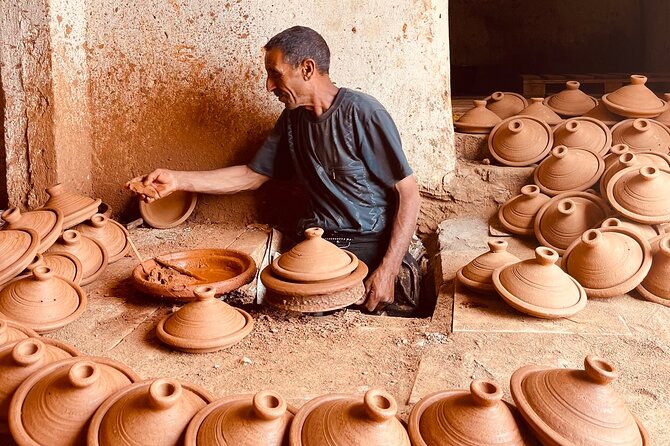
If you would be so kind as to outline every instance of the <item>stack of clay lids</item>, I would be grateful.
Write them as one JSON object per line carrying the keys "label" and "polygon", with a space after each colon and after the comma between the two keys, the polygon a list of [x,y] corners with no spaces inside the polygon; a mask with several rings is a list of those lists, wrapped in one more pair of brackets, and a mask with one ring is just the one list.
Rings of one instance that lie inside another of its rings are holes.
{"label": "stack of clay lids", "polygon": [[52,254],[62,253],[66,252],[72,254],[78,258],[82,266],[82,276],[81,285],[86,285],[97,279],[106,268],[108,263],[108,254],[106,249],[102,243],[96,240],[81,234],[75,230],[66,230],[59,240],[46,252]]}
{"label": "stack of clay lids", "polygon": [[616,144],[611,147],[609,152],[604,156],[605,167],[605,171],[614,164],[618,162],[619,158],[622,154],[630,152],[630,148],[625,144]]}
{"label": "stack of clay lids", "polygon": [[446,445],[471,445],[484,446],[510,445],[520,446],[537,444],[529,434],[523,421],[514,407],[502,400],[503,394],[502,388],[491,380],[473,380],[470,385],[470,390],[452,390],[435,392],[422,398],[412,409],[409,419],[409,434],[413,446]]}
{"label": "stack of clay lids", "polygon": [[139,211],[145,223],[153,228],[164,229],[175,227],[186,221],[193,211],[197,202],[197,193],[184,191],[176,191],[165,197],[160,198],[150,203],[139,200]]}
{"label": "stack of clay lids", "polygon": [[128,231],[122,225],[115,221],[106,217],[102,214],[95,214],[87,221],[76,226],[74,229],[82,234],[98,241],[104,246],[108,253],[108,262],[112,263],[124,257],[130,251],[130,245],[128,241]]}
{"label": "stack of clay lids", "polygon": [[604,193],[607,189],[607,186],[612,177],[618,172],[624,169],[632,166],[653,165],[662,168],[666,168],[670,167],[670,155],[665,154],[658,152],[638,152],[636,153],[628,151],[618,157],[618,159],[609,166],[600,178],[600,191]]}
{"label": "stack of clay lids", "polygon": [[667,154],[670,149],[670,129],[664,125],[654,120],[641,118],[639,119],[628,119],[620,122],[612,128],[612,144],[624,144],[628,145],[630,150],[635,152],[656,151],[662,153]]}
{"label": "stack of clay lids", "polygon": [[554,146],[563,145],[572,148],[578,148],[591,151],[603,157],[610,149],[612,142],[612,134],[609,128],[601,122],[592,118],[578,117],[569,119],[556,127],[553,132]]}
{"label": "stack of clay lids", "polygon": [[501,206],[498,212],[498,217],[500,222],[505,229],[514,234],[523,236],[534,235],[534,222],[537,211],[551,198],[540,192],[539,186],[533,185],[526,185],[521,188],[521,194],[514,197],[509,200]]}
{"label": "stack of clay lids", "polygon": [[139,376],[123,364],[105,358],[88,356],[80,356],[62,360],[49,364],[33,374],[20,385],[16,391],[9,407],[9,427],[14,439],[21,445],[43,445],[58,446],[81,445],[85,444],[90,419],[102,403],[115,392],[140,380]]}
{"label": "stack of clay lids", "polygon": [[299,409],[295,416],[290,429],[289,442],[291,446],[371,445],[410,446],[410,440],[407,432],[400,420],[396,417],[398,406],[392,395],[381,389],[369,389],[363,397],[343,394],[331,394],[318,397],[309,401]]}
{"label": "stack of clay lids", "polygon": [[279,393],[272,391],[261,391],[255,394],[235,395],[222,398],[206,406],[195,415],[188,426],[185,436],[184,446],[208,445],[265,446],[282,446],[288,444],[289,428],[296,412],[294,408],[288,406],[285,400]]}
{"label": "stack of clay lids", "polygon": [[38,251],[40,243],[39,236],[36,231],[29,229],[17,229],[15,230],[4,230],[0,231],[0,252],[3,254],[0,257],[0,286],[12,279],[31,263]]}
{"label": "stack of clay lids", "polygon": [[287,310],[305,312],[320,312],[343,308],[359,300],[364,294],[363,280],[367,274],[368,267],[352,253],[342,249],[322,238],[323,228],[310,228],[305,231],[305,240],[299,243],[289,251],[273,261],[261,274],[261,280],[268,290],[265,300],[272,305]]}
{"label": "stack of clay lids", "polygon": [[486,98],[487,105],[486,107],[502,119],[506,119],[517,114],[529,105],[526,100],[522,95],[511,92],[498,92],[493,93],[492,95]]}
{"label": "stack of clay lids", "polygon": [[77,285],[72,282],[56,276],[48,266],[37,266],[30,276],[10,283],[0,291],[0,316],[12,319],[23,324],[39,333],[47,333],[58,329],[70,323],[81,316],[87,305],[87,298],[85,292]]}
{"label": "stack of clay lids", "polygon": [[550,196],[554,196],[567,191],[584,191],[598,182],[604,170],[604,160],[597,154],[589,150],[568,147],[560,145],[552,149],[550,156],[541,162],[534,172],[534,181],[543,193]]}
{"label": "stack of clay lids", "polygon": [[549,96],[544,100],[544,104],[559,115],[567,117],[582,116],[598,104],[598,100],[586,94],[579,89],[580,83],[576,81],[566,81],[566,88],[557,94]]}
{"label": "stack of clay lids", "polygon": [[667,280],[670,275],[670,234],[664,234],[658,236],[650,241],[652,257],[652,265],[647,275],[636,289],[644,299],[670,307],[670,281]]}
{"label": "stack of clay lids", "polygon": [[21,213],[17,207],[11,207],[2,213],[2,219],[7,223],[2,229],[33,229],[38,234],[40,241],[38,252],[41,253],[47,249],[57,240],[61,233],[63,228],[63,217],[60,211],[53,209],[44,208],[32,211]]}
{"label": "stack of clay lids", "polygon": [[636,232],[623,227],[611,226],[586,231],[579,239],[574,241],[566,250],[562,260],[562,267],[568,274],[579,282],[585,290],[588,297],[612,297],[622,295],[630,291],[639,285],[648,272],[651,266],[651,248],[649,242]]}
{"label": "stack of clay lids", "polygon": [[492,280],[492,274],[495,269],[502,265],[521,261],[517,257],[507,251],[508,243],[503,240],[488,240],[489,251],[477,257],[460,269],[457,274],[460,283],[475,291],[491,292],[495,291]]}
{"label": "stack of clay lids", "polygon": [[[655,120],[666,126],[670,126],[670,108],[664,112],[660,115],[654,118],[654,120]],[[666,103],[670,103],[670,93],[664,93],[663,98],[663,99]]]}
{"label": "stack of clay lids", "polygon": [[657,97],[655,93],[645,86],[647,78],[641,75],[630,75],[630,84],[602,96],[602,101],[609,110],[614,113],[623,116],[631,118],[653,118],[668,110],[669,104],[663,100]]}
{"label": "stack of clay lids", "polygon": [[27,338],[40,336],[35,331],[15,321],[8,319],[0,318],[0,346]]}
{"label": "stack of clay lids", "polygon": [[603,123],[609,127],[613,127],[617,123],[624,119],[623,117],[615,114],[609,111],[602,102],[596,106],[583,115],[583,117],[587,117],[595,119]]}
{"label": "stack of clay lids", "polygon": [[107,445],[124,446],[148,445],[157,446],[170,446],[181,444],[186,429],[193,416],[213,400],[212,396],[205,390],[195,385],[171,378],[160,378],[132,384],[119,390],[108,398],[97,410],[91,420],[87,438],[87,446],[103,446]]}
{"label": "stack of clay lids", "polygon": [[78,285],[81,284],[83,269],[82,264],[76,256],[67,252],[62,252],[58,253],[52,253],[38,254],[35,259],[26,269],[31,272],[36,267],[41,265],[48,266],[54,273],[57,276],[73,282]]}
{"label": "stack of clay lids", "polygon": [[50,197],[43,207],[60,210],[63,216],[63,229],[68,229],[88,219],[96,213],[101,202],[101,199],[94,199],[66,190],[63,184],[59,183],[46,189],[47,193]]}
{"label": "stack of clay lids", "polygon": [[457,131],[464,133],[481,133],[486,134],[502,120],[498,115],[486,108],[486,100],[474,100],[474,107],[462,115],[458,120],[453,123]]}
{"label": "stack of clay lids", "polygon": [[648,224],[662,224],[670,221],[670,172],[670,168],[660,168],[653,166],[648,165],[644,166],[631,166],[616,173],[609,181],[606,191],[608,199],[613,208],[624,216],[637,222]]}
{"label": "stack of clay lids", "polygon": [[488,146],[491,153],[498,161],[505,165],[517,167],[530,165],[543,159],[549,152],[553,144],[553,134],[548,124],[537,118],[529,116],[515,116],[501,121],[492,131],[488,139]]}
{"label": "stack of clay lids", "polygon": [[564,251],[571,243],[582,235],[585,231],[594,227],[598,223],[610,216],[611,212],[606,202],[594,193],[588,192],[566,192],[553,197],[539,209],[534,222],[534,232],[537,239],[542,245],[552,248],[562,255]]}
{"label": "stack of clay lids", "polygon": [[557,318],[568,317],[577,313],[585,307],[587,298],[585,291],[581,285],[557,266],[558,253],[550,248],[540,247],[535,249],[536,258],[498,267],[493,273],[493,280],[494,286],[499,295],[511,306],[521,312],[536,317],[552,319]]}
{"label": "stack of clay lids", "polygon": [[215,297],[215,289],[210,286],[200,286],[195,289],[196,300],[187,304],[176,312],[167,316],[160,321],[156,329],[157,335],[160,340],[170,346],[179,350],[191,353],[204,353],[217,351],[231,346],[237,343],[251,332],[254,324],[252,317],[245,311],[228,305]]}
{"label": "stack of clay lids", "polygon": [[552,368],[530,365],[522,367],[513,373],[510,384],[511,392],[517,407],[542,444],[548,446],[591,445],[644,446],[651,444],[651,440],[643,426],[631,413],[614,389],[608,384],[617,378],[618,374],[612,364],[604,359],[594,356],[587,356],[584,362],[585,370]]}
{"label": "stack of clay lids", "polygon": [[542,120],[551,126],[555,126],[563,122],[563,119],[557,114],[543,103],[544,99],[542,98],[535,97],[531,99],[531,104],[518,113],[519,116],[530,116],[538,118]]}
{"label": "stack of clay lids", "polygon": [[604,220],[598,227],[606,228],[607,227],[622,227],[634,231],[644,238],[649,241],[661,234],[665,234],[663,228],[659,225],[649,225],[632,221],[620,216],[618,217],[612,217]]}

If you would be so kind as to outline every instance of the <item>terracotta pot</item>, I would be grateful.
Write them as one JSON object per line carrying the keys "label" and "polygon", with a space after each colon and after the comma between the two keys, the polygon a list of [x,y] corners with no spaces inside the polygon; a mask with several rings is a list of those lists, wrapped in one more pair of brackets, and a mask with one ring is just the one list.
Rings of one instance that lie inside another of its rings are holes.
{"label": "terracotta pot", "polygon": [[104,246],[108,253],[108,263],[113,263],[124,257],[130,251],[130,245],[128,241],[128,231],[120,224],[113,220],[109,219],[102,214],[95,214],[89,220],[73,228],[82,234],[98,241]]}
{"label": "terracotta pot", "polygon": [[626,219],[623,217],[612,217],[604,220],[598,227],[606,228],[607,227],[622,227],[634,231],[648,241],[665,232],[660,225],[648,225],[636,222]]}
{"label": "terracotta pot", "polygon": [[145,223],[153,228],[164,229],[175,227],[186,221],[193,211],[197,202],[197,194],[192,192],[180,191],[176,191],[171,194],[163,198],[157,200],[151,203],[147,203],[141,200],[139,202],[139,211]]}
{"label": "terracotta pot", "polygon": [[521,194],[512,198],[500,207],[498,214],[499,220],[504,228],[513,234],[526,236],[529,235],[534,235],[534,223],[536,212],[551,198],[540,192],[539,186],[533,185],[526,185],[521,188]]}
{"label": "terracotta pot", "polygon": [[72,254],[78,258],[82,265],[82,276],[81,285],[86,285],[96,280],[106,268],[108,263],[108,253],[103,244],[96,240],[82,234],[75,230],[66,230],[59,240],[46,252],[50,254],[62,253],[66,252]]}
{"label": "terracotta pot", "polygon": [[609,384],[619,376],[612,364],[603,359],[593,356],[587,356],[584,362],[586,370],[559,369],[528,365],[518,369],[512,376],[510,386],[513,398],[519,410],[543,445],[550,446],[585,445],[650,445],[651,441],[645,429],[633,416],[615,391]]}
{"label": "terracotta pot", "polygon": [[627,119],[615,125],[612,129],[612,144],[627,144],[632,152],[642,152],[653,151],[667,154],[670,149],[670,130],[664,125],[653,120],[645,119]]}
{"label": "terracotta pot", "polygon": [[543,159],[551,149],[553,142],[553,135],[550,127],[543,120],[528,116],[516,116],[504,120],[493,129],[488,139],[488,147],[494,158],[504,165],[519,167],[530,165]]}
{"label": "terracotta pot", "polygon": [[647,78],[641,75],[630,75],[630,84],[619,88],[613,92],[603,95],[601,100],[610,111],[619,115],[631,118],[653,118],[668,110],[669,105],[663,100],[657,97],[655,93],[645,86]]}
{"label": "terracotta pot", "polygon": [[410,440],[407,432],[396,415],[398,407],[393,396],[381,389],[371,389],[366,392],[364,397],[340,394],[325,395],[311,400],[300,408],[296,414],[290,429],[290,446],[326,446],[335,444],[339,446],[353,446],[369,444],[380,445],[409,446]]}
{"label": "terracotta pot", "polygon": [[48,266],[53,272],[55,276],[68,280],[80,286],[82,271],[81,263],[76,256],[69,253],[59,253],[57,254],[37,254],[33,260],[19,276],[17,276],[14,280],[22,279],[31,276],[34,269],[38,266]]}
{"label": "terracotta pot", "polygon": [[634,221],[646,224],[660,224],[670,221],[670,196],[668,192],[670,188],[670,168],[660,168],[648,165],[646,166],[631,166],[616,173],[610,180],[606,188],[607,197],[612,207],[624,216]]}
{"label": "terracotta pot", "polygon": [[519,116],[531,116],[539,119],[545,122],[552,127],[558,125],[563,122],[563,119],[557,114],[543,103],[544,99],[536,97],[531,99],[531,104],[518,113]]}
{"label": "terracotta pot", "polygon": [[47,193],[50,197],[44,205],[44,208],[58,209],[62,212],[63,218],[63,229],[68,229],[75,225],[88,219],[97,212],[98,207],[101,203],[101,199],[94,199],[66,190],[63,184],[59,183],[46,189]]}
{"label": "terracotta pot", "polygon": [[[666,126],[670,126],[670,109],[669,109],[664,112],[658,116],[653,119],[658,122]],[[664,93],[663,95],[663,99],[666,103],[670,102],[670,93]]]}
{"label": "terracotta pot", "polygon": [[651,165],[663,168],[667,168],[670,167],[670,156],[668,155],[657,152],[642,152],[634,153],[629,151],[621,155],[620,155],[616,162],[611,165],[609,169],[607,169],[601,177],[599,185],[601,191],[606,192],[608,183],[616,173],[628,167],[634,166]]}
{"label": "terracotta pot", "polygon": [[536,445],[535,440],[529,435],[522,419],[514,407],[502,400],[503,392],[501,387],[489,380],[473,380],[470,385],[470,390],[453,390],[437,392],[424,397],[414,406],[409,418],[409,433],[413,446],[448,445],[467,445],[488,446],[503,445],[507,446]]}
{"label": "terracotta pot", "polygon": [[11,207],[2,213],[2,218],[6,223],[5,229],[33,229],[38,234],[40,242],[38,252],[41,253],[50,247],[58,238],[62,232],[63,224],[63,217],[61,212],[55,209],[41,209],[23,213],[16,207]]}
{"label": "terracotta pot", "polygon": [[19,323],[9,319],[0,318],[0,346],[4,346],[6,344],[11,343],[31,337],[38,337],[39,335],[33,330]]}
{"label": "terracotta pot", "polygon": [[9,284],[0,291],[0,315],[23,324],[39,333],[45,333],[57,330],[77,319],[85,310],[87,303],[87,298],[85,293],[78,285],[56,276],[48,266],[38,266],[33,271],[33,275],[16,281]]}
{"label": "terracotta pot", "polygon": [[517,114],[529,105],[526,100],[522,95],[511,92],[494,92],[492,95],[486,98],[487,106],[488,109],[493,112],[502,119],[506,119]]}
{"label": "terracotta pot", "polygon": [[234,445],[239,446],[283,446],[288,445],[288,439],[289,429],[295,413],[295,409],[289,407],[281,395],[272,391],[262,391],[254,394],[227,396],[210,404],[198,412],[193,418],[187,428],[184,445],[189,446],[203,445],[216,446]]}
{"label": "terracotta pot", "polygon": [[59,446],[85,446],[89,421],[100,405],[111,395],[120,389],[140,380],[139,376],[123,364],[104,358],[88,356],[82,356],[60,360],[48,365],[33,374],[20,385],[16,391],[9,407],[9,427],[13,437],[20,446],[38,446],[42,445]]}
{"label": "terracotta pot", "polygon": [[515,263],[521,260],[512,254],[507,252],[508,242],[501,240],[488,240],[489,251],[477,257],[460,269],[457,274],[459,282],[471,289],[476,291],[489,292],[495,292],[492,280],[492,273],[497,267],[511,263]]}
{"label": "terracotta pot", "polygon": [[501,119],[498,115],[486,108],[486,100],[474,100],[474,107],[461,116],[458,120],[454,122],[454,126],[458,132],[464,133],[483,134],[489,133],[493,127],[499,123]]}
{"label": "terracotta pot", "polygon": [[606,125],[599,121],[592,118],[580,117],[569,119],[556,127],[553,132],[554,146],[564,145],[569,148],[576,148],[588,150],[602,157],[609,151],[612,143],[612,135],[610,130]]}
{"label": "terracotta pot", "polygon": [[642,297],[649,301],[670,307],[670,282],[667,280],[670,275],[670,234],[662,234],[650,240],[652,260],[651,268],[646,276],[641,283],[636,289]]}
{"label": "terracotta pot", "polygon": [[566,88],[557,94],[549,96],[544,100],[544,104],[559,115],[566,117],[582,116],[599,103],[596,99],[584,93],[579,89],[580,83],[576,81],[567,81]]}
{"label": "terracotta pot", "polygon": [[588,150],[574,148],[570,149],[565,146],[557,146],[551,150],[551,155],[541,162],[534,172],[534,181],[546,195],[553,196],[569,191],[584,191],[598,182],[604,170],[604,162],[599,155]]}
{"label": "terracotta pot", "polygon": [[604,157],[605,167],[605,171],[614,164],[618,163],[620,155],[622,155],[625,153],[629,153],[630,151],[629,147],[625,144],[616,144],[611,147],[609,153]]}
{"label": "terracotta pot", "polygon": [[594,107],[582,116],[591,118],[596,119],[609,127],[612,127],[625,118],[619,115],[617,115],[609,111],[601,101],[599,104]]}
{"label": "terracotta pot", "polygon": [[40,242],[38,233],[31,229],[23,229],[19,230],[0,230],[0,250],[3,254],[0,258],[0,286],[8,282],[16,276],[31,263],[38,251]]}

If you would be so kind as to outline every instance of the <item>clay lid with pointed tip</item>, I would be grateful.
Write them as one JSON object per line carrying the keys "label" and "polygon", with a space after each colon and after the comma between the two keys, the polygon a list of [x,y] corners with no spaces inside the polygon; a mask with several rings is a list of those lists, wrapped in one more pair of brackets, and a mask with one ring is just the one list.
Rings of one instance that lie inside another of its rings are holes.
{"label": "clay lid with pointed tip", "polygon": [[630,75],[630,84],[623,86],[612,92],[602,96],[602,101],[610,111],[619,115],[631,118],[653,118],[668,110],[669,104],[665,101],[657,97],[655,93],[646,87],[647,77],[640,75]]}
{"label": "clay lid with pointed tip", "polygon": [[92,282],[98,278],[106,268],[108,263],[108,253],[103,244],[98,241],[80,233],[75,230],[66,230],[61,237],[47,252],[48,254],[67,252],[76,256],[80,261],[82,265],[82,278],[81,285],[86,285]]}
{"label": "clay lid with pointed tip", "polygon": [[531,104],[518,113],[519,116],[531,116],[542,120],[551,126],[557,125],[563,122],[563,119],[557,114],[543,103],[544,98],[535,97],[531,99]]}
{"label": "clay lid with pointed tip", "polygon": [[586,445],[604,445],[615,444],[623,446],[641,446],[649,445],[651,441],[645,429],[631,413],[610,383],[618,377],[618,373],[612,364],[604,359],[594,356],[586,356],[584,363],[584,370],[551,368],[531,365],[522,367],[513,373],[510,385],[512,396],[518,409],[542,444],[549,446]]}
{"label": "clay lid with pointed tip", "polygon": [[120,389],[140,380],[139,376],[125,365],[106,358],[87,356],[82,356],[60,360],[45,366],[25,380],[17,389],[9,407],[9,427],[14,438],[22,445],[84,445],[90,419],[101,404],[111,395]]}
{"label": "clay lid with pointed tip", "polygon": [[609,127],[612,127],[625,118],[619,115],[617,115],[609,111],[601,101],[600,103],[581,116],[596,119]]}
{"label": "clay lid with pointed tip", "polygon": [[670,168],[660,168],[653,166],[648,165],[644,166],[631,166],[620,171],[611,178],[607,186],[607,197],[612,207],[624,216],[638,222],[648,224],[660,224],[670,221],[670,180]]}
{"label": "clay lid with pointed tip", "polygon": [[514,407],[502,400],[504,390],[491,380],[473,380],[470,385],[470,390],[455,390],[441,391],[425,396],[414,406],[409,418],[409,435],[414,446],[446,445],[513,446],[535,445],[536,443],[529,433],[522,419]]}
{"label": "clay lid with pointed tip", "polygon": [[30,337],[38,337],[39,335],[33,330],[15,321],[8,319],[0,318],[0,346]]}
{"label": "clay lid with pointed tip", "polygon": [[670,167],[670,156],[659,152],[631,152],[629,151],[619,156],[617,162],[613,163],[603,174],[600,179],[600,191],[606,191],[608,183],[616,173],[628,167],[634,166],[651,165],[663,168],[667,168]]}
{"label": "clay lid with pointed tip", "polygon": [[610,227],[622,227],[634,231],[644,238],[649,241],[659,235],[665,233],[660,225],[648,225],[632,221],[620,216],[606,219],[598,226],[603,228]]}
{"label": "clay lid with pointed tip", "polygon": [[108,253],[108,262],[113,263],[124,257],[130,251],[130,245],[128,241],[128,231],[121,225],[115,221],[108,218],[101,214],[95,214],[87,221],[78,225],[73,228],[82,234],[98,241],[105,247]]}
{"label": "clay lid with pointed tip", "polygon": [[453,123],[456,130],[462,133],[489,133],[492,128],[502,120],[498,115],[486,108],[486,100],[474,100],[474,107],[462,115],[458,120]]}
{"label": "clay lid with pointed tip", "polygon": [[174,348],[191,353],[204,353],[216,351],[232,346],[248,335],[253,327],[253,319],[247,312],[229,305],[215,297],[215,289],[210,286],[200,286],[195,289],[196,300],[187,304],[176,312],[167,316],[160,321],[156,329],[157,336],[163,342]]}
{"label": "clay lid with pointed tip", "polygon": [[638,152],[654,151],[667,154],[670,149],[670,129],[662,124],[652,119],[628,119],[621,122],[612,127],[612,144],[624,144],[628,145],[631,151]]}
{"label": "clay lid with pointed tip", "polygon": [[524,97],[518,93],[508,92],[498,92],[493,93],[492,95],[486,98],[487,105],[486,106],[489,110],[493,112],[502,119],[505,119],[518,114],[522,110],[528,106],[528,103]]}
{"label": "clay lid with pointed tip", "polygon": [[507,251],[508,243],[503,240],[488,240],[489,251],[477,257],[460,269],[457,274],[459,281],[464,285],[473,290],[489,292],[495,291],[492,281],[492,272],[499,266],[510,263],[521,261],[517,257]]}
{"label": "clay lid with pointed tip", "polygon": [[562,145],[553,148],[549,157],[542,161],[534,172],[534,181],[544,193],[550,196],[554,196],[567,191],[584,191],[598,182],[604,170],[604,161],[599,155],[588,150],[567,147]]}
{"label": "clay lid with pointed tip", "polygon": [[498,161],[505,165],[518,167],[530,165],[543,159],[551,149],[553,142],[553,134],[548,124],[538,118],[527,116],[515,116],[504,120],[493,129],[488,139],[488,146],[491,153]]}
{"label": "clay lid with pointed tip", "polygon": [[549,96],[544,100],[544,104],[559,115],[567,117],[581,116],[586,113],[599,103],[596,99],[586,94],[579,89],[580,83],[576,81],[567,81],[565,89],[554,95]]}
{"label": "clay lid with pointed tip", "polygon": [[0,285],[4,284],[15,277],[32,262],[38,251],[40,241],[37,232],[31,229],[18,229],[14,230],[4,229],[0,231],[0,250],[3,254],[0,257]]}
{"label": "clay lid with pointed tip", "polygon": [[564,145],[570,148],[577,148],[591,151],[603,157],[610,149],[612,142],[612,134],[609,128],[601,122],[593,118],[577,117],[567,120],[556,127],[553,132],[554,146]]}
{"label": "clay lid with pointed tip", "polygon": [[537,185],[526,185],[521,188],[521,194],[514,197],[509,200],[500,207],[498,214],[499,220],[504,228],[514,234],[519,235],[534,235],[534,223],[536,212],[551,198],[542,193]]}
{"label": "clay lid with pointed tip", "polygon": [[614,144],[610,149],[610,150],[604,158],[605,164],[605,171],[614,164],[618,163],[619,157],[625,153],[630,152],[630,148],[625,144]]}
{"label": "clay lid with pointed tip", "polygon": [[392,395],[381,389],[369,389],[364,396],[337,394],[324,395],[311,400],[300,408],[296,414],[290,429],[289,443],[293,446],[313,446],[383,444],[398,446],[410,446],[410,441],[407,431],[396,415],[398,406]]}
{"label": "clay lid with pointed tip", "polygon": [[45,189],[47,193],[50,197],[44,205],[43,208],[50,208],[60,210],[63,216],[63,229],[68,229],[73,226],[86,220],[96,213],[101,201],[100,199],[93,199],[65,189],[63,184],[59,183]]}
{"label": "clay lid with pointed tip", "polygon": [[7,223],[4,229],[22,229],[26,228],[35,230],[39,236],[40,242],[38,252],[41,253],[50,247],[59,237],[63,229],[63,218],[62,214],[59,210],[44,208],[33,211],[26,212],[22,212],[16,207],[11,207],[2,213],[2,218]]}
{"label": "clay lid with pointed tip", "polygon": [[165,197],[149,203],[139,200],[139,211],[145,223],[153,228],[164,229],[175,227],[185,222],[192,213],[195,208],[197,201],[197,193],[184,191],[176,191]]}
{"label": "clay lid with pointed tip", "polygon": [[652,259],[652,264],[648,273],[641,283],[636,289],[644,299],[670,307],[670,281],[667,280],[670,275],[670,234],[662,234],[650,240]]}

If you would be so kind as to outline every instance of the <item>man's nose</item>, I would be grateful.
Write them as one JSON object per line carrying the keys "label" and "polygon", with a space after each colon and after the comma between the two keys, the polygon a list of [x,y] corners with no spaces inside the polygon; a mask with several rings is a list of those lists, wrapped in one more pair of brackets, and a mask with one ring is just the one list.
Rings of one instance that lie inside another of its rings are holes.
{"label": "man's nose", "polygon": [[266,80],[266,88],[268,92],[272,92],[276,87],[273,81],[270,77],[267,77]]}

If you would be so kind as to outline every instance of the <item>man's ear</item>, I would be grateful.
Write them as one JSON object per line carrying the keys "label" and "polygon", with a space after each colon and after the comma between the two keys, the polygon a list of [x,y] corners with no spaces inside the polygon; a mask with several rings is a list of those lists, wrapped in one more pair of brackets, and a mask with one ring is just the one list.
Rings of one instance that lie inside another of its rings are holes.
{"label": "man's ear", "polygon": [[307,81],[308,80],[315,74],[316,70],[316,65],[313,59],[306,59],[302,62],[301,67],[303,79]]}

